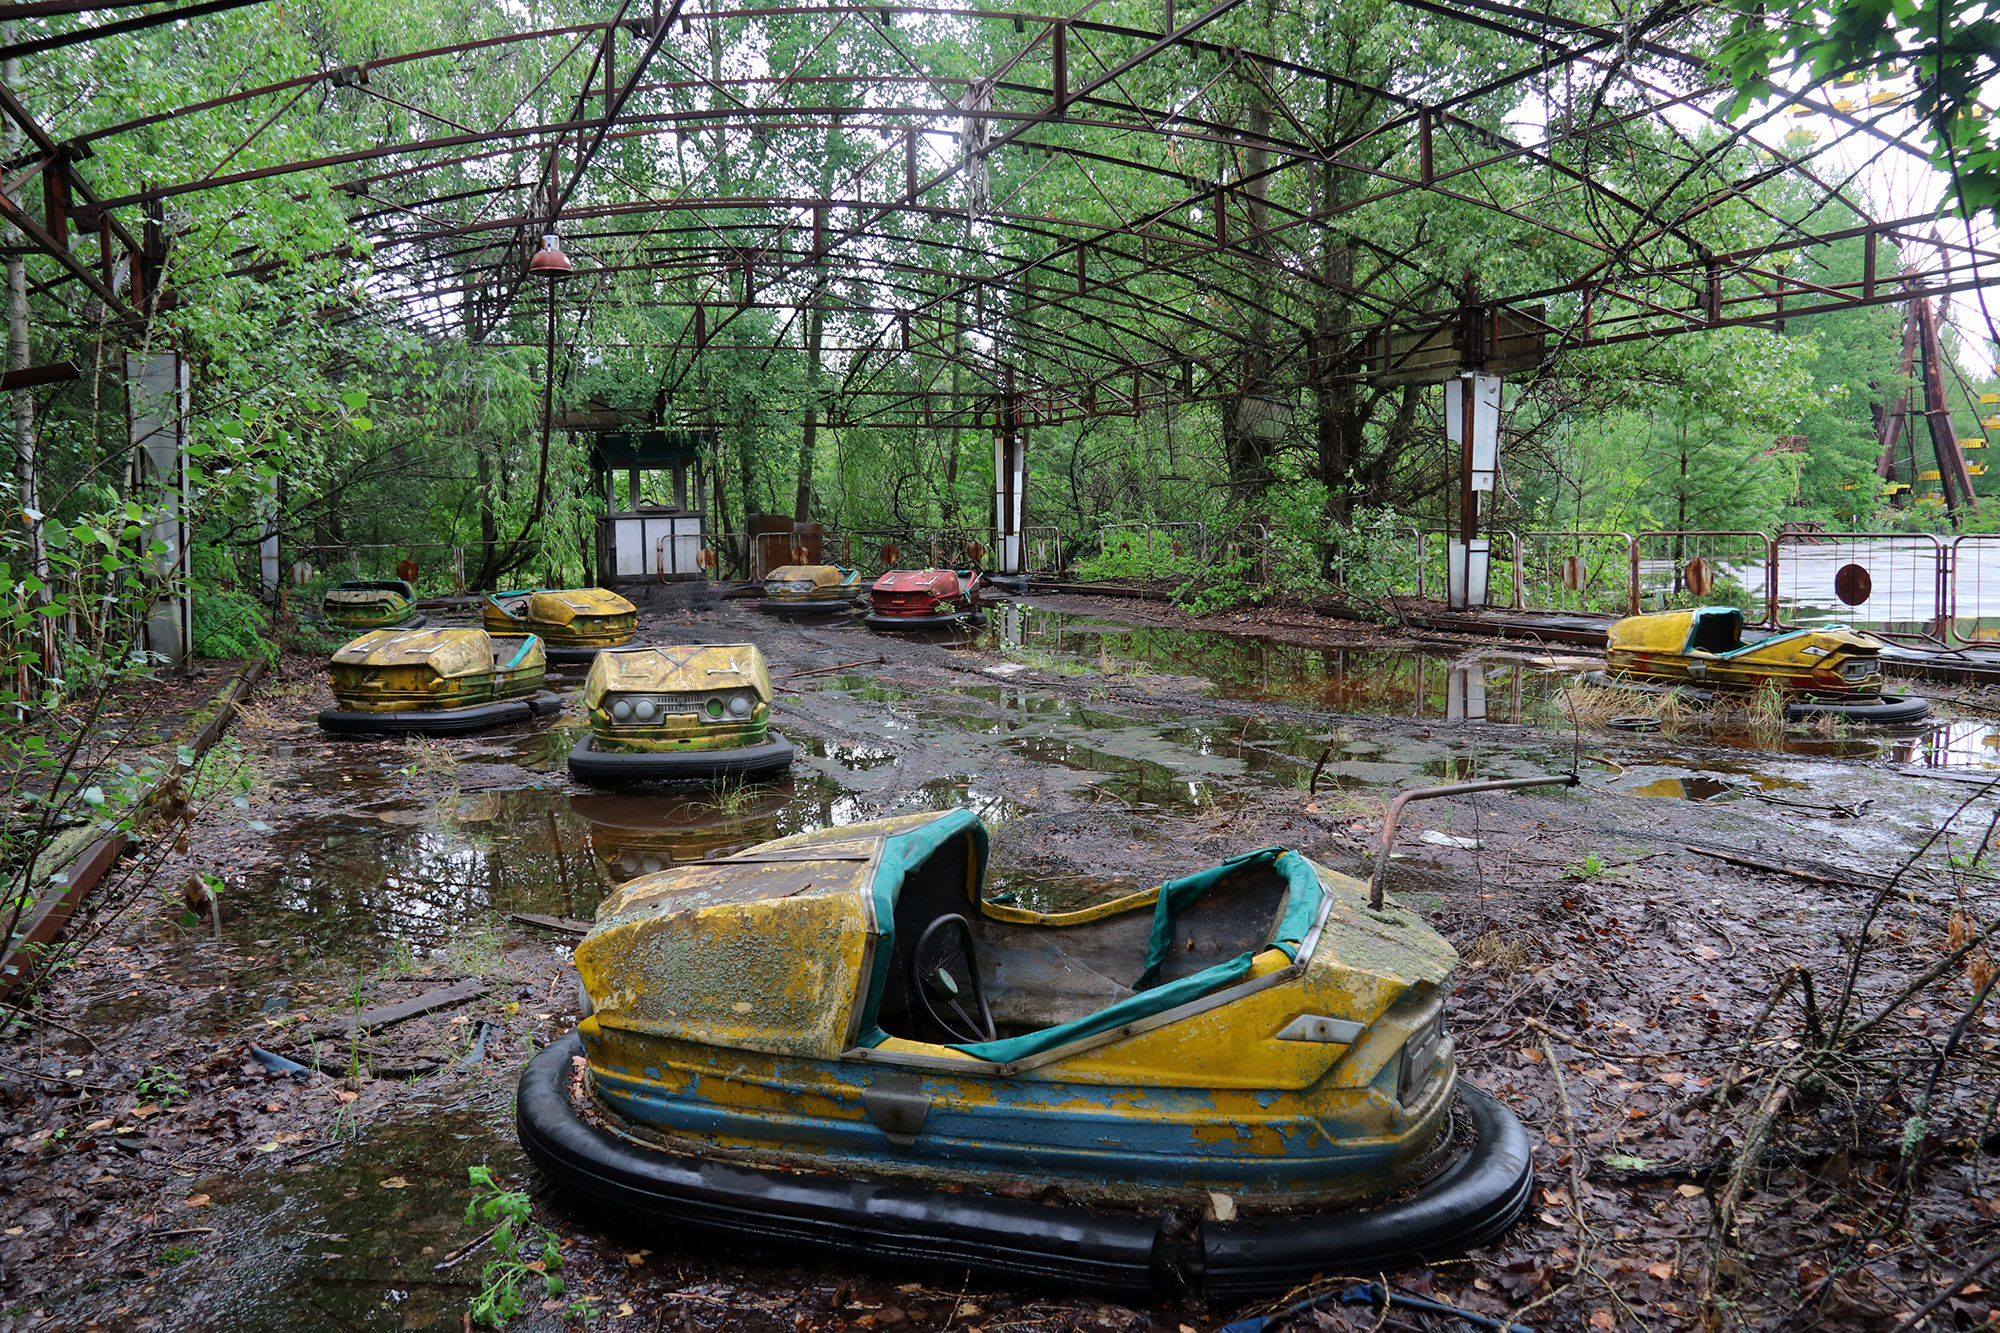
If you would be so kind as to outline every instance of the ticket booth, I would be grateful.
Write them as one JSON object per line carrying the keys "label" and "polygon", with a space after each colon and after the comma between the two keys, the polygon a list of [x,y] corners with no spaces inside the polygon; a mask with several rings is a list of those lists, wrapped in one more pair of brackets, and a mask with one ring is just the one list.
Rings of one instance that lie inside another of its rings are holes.
{"label": "ticket booth", "polygon": [[595,434],[590,461],[607,510],[596,526],[596,554],[599,586],[699,579],[706,573],[697,562],[705,542],[705,483],[701,460],[711,441],[708,431],[683,429],[610,430]]}

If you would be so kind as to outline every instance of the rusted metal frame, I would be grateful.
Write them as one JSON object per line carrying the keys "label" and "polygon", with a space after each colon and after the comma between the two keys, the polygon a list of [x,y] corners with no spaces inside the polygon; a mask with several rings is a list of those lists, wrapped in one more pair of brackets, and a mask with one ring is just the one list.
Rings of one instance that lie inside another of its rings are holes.
{"label": "rusted metal frame", "polygon": [[[1758,150],[1772,153],[1775,160],[1771,171],[1749,182],[1734,183],[1739,189],[1788,171],[1796,171],[1828,196],[1820,205],[1837,201],[1864,218],[1870,215],[1866,209],[1810,170],[1805,159],[1759,143],[1745,135],[1746,140]],[[1687,105],[1716,125],[1735,129],[1716,109],[1701,107],[1696,98],[1727,89],[1728,85],[1718,82],[1677,98],[1641,77],[1637,71],[1626,65],[1618,69],[1619,76],[1641,90],[1666,99],[1645,110],[1642,114],[1653,118],[1670,106]],[[1783,226],[1804,232],[1805,228],[1772,212],[1752,196],[1743,193],[1742,198],[1760,213]],[[1669,122],[1669,130],[1699,156],[1706,151],[1690,143]],[[1834,140],[1814,154],[1831,149],[1839,140]],[[1585,64],[1598,64],[1588,59]]]}
{"label": "rusted metal frame", "polygon": [[[1149,44],[1138,54],[1129,58],[1120,65],[1072,92],[1072,99],[1086,98],[1124,73],[1174,45],[1179,37],[1208,25],[1238,7],[1245,0],[1220,0],[1214,5],[1169,36]],[[984,152],[989,155],[1019,138],[1028,124],[1040,123],[1046,115],[1035,116],[1001,135],[986,146]],[[919,196],[957,176],[962,167],[954,165],[919,186]]]}
{"label": "rusted metal frame", "polygon": [[312,88],[311,84],[301,85],[289,100],[285,101],[244,138],[231,148],[203,179],[211,178],[216,175],[252,143],[282,115],[293,107]]}
{"label": "rusted metal frame", "polygon": [[[1582,339],[1571,344],[1580,347],[1594,347],[1724,327],[1755,326],[1769,323],[1769,314],[1725,317],[1713,323],[1687,321],[1682,312],[1672,314],[1688,326],[1675,329],[1650,328]],[[1788,319],[1908,302],[1912,296],[1902,292],[1878,292],[1874,297],[1853,297],[1785,310]],[[1931,295],[1946,295],[2000,285],[2000,278],[1990,277],[1985,279],[1970,278],[1929,289]],[[1646,317],[1642,315],[1628,315],[1598,322],[1623,323]]]}
{"label": "rusted metal frame", "polygon": [[346,220],[351,226],[358,226],[396,215],[405,215],[416,218],[427,225],[435,225],[435,220],[419,212],[418,208],[432,208],[444,203],[470,198],[486,198],[490,204],[493,196],[529,188],[527,182],[518,180],[498,185],[425,199],[416,205],[407,205],[350,188],[344,190],[351,198],[366,199],[384,206],[375,210],[349,214]]}
{"label": "rusted metal frame", "polygon": [[[1729,132],[1715,145],[1701,154],[1701,163],[1682,172],[1677,180],[1660,193],[1659,199],[1638,218],[1639,225],[1652,221],[1658,230],[1653,235],[1673,230],[1675,224],[1661,221],[1657,217],[1659,205],[1665,202],[1680,185],[1688,181],[1699,167],[1746,141],[1754,145],[1757,141],[1748,139],[1748,131],[1755,126],[1730,126],[1719,118],[1712,117]],[[1628,249],[1651,239],[1651,234],[1642,238],[1639,234],[1640,226],[1635,225],[1633,232],[1621,250]],[[1699,212],[1683,211],[1676,222],[1708,211],[1726,201],[1726,197],[1722,200],[1712,200]],[[1867,211],[1856,208],[1856,213],[1867,218]]]}
{"label": "rusted metal frame", "polygon": [[502,129],[574,58],[597,28],[594,24],[591,29],[579,33],[566,52],[547,68],[533,86],[506,112],[492,126],[495,131]]}
{"label": "rusted metal frame", "polygon": [[0,3],[0,22],[24,19],[143,7],[155,0],[28,0],[27,3]]}
{"label": "rusted metal frame", "polygon": [[[650,308],[676,308],[693,304],[744,309],[800,309],[811,298],[803,297],[790,301],[755,301],[745,304],[731,300],[718,299],[712,302],[667,300],[633,302],[635,306]],[[853,260],[850,269],[889,291],[931,295],[927,289],[911,287],[893,280],[891,266],[873,261]],[[1129,329],[1094,312],[1081,312],[1080,317],[1109,331],[1137,338],[1157,349],[1163,357],[1173,355],[1174,345]],[[1127,304],[1155,317],[1177,318],[1187,323],[1184,313],[1162,302],[1143,302],[1133,297]],[[903,306],[847,306],[839,308],[850,313],[923,316],[922,308],[914,309]],[[427,289],[432,298],[480,289],[481,285],[468,282],[461,285]],[[657,264],[606,265],[607,272],[653,271],[674,266]],[[1108,359],[1097,346],[1076,339],[1072,349],[1082,354]],[[705,273],[712,265],[695,262],[681,265],[689,274]],[[1207,332],[1225,338],[1232,336],[1216,326],[1200,323]],[[1050,300],[1044,304],[1057,305],[1072,314],[1080,314],[1065,303]],[[962,330],[978,327],[968,322],[956,326]],[[485,267],[465,272],[490,271]],[[942,317],[932,316],[939,323]]]}
{"label": "rusted metal frame", "polygon": [[[1688,53],[1640,39],[1630,39],[1615,30],[1547,13],[1526,9],[1492,0],[1457,0],[1461,7],[1547,25],[1564,30],[1588,35],[1613,44],[1628,44],[1632,48],[1697,69],[1707,69],[1707,63]],[[1462,17],[1457,11],[1424,4],[1415,7],[1437,10],[1449,17]],[[1413,0],[1399,0],[1409,5]]]}
{"label": "rusted metal frame", "polygon": [[[338,70],[319,70],[269,84],[224,95],[108,126],[76,136],[71,142],[86,144],[160,123],[331,78]],[[345,68],[376,69],[460,54],[497,46],[538,42],[551,37],[599,32],[606,26],[603,22],[506,34],[367,60]]]}
{"label": "rusted metal frame", "polygon": [[[1581,63],[1598,68],[1661,100],[1643,109],[1642,114],[1663,124],[1689,152],[1693,163],[1710,161],[1706,151],[1693,143],[1661,114],[1669,107],[1680,105],[1689,106],[1715,124],[1727,126],[1728,122],[1712,109],[1702,107],[1697,99],[1728,89],[1729,84],[1717,82],[1677,97],[1646,79],[1628,63],[1608,65],[1586,57]],[[1715,173],[1730,193],[1725,197],[1740,198],[1758,212],[1781,226],[1804,230],[1774,212],[1747,192],[1748,188],[1767,176],[1741,181],[1732,180],[1718,169]],[[1799,167],[1799,160],[1780,153],[1772,174],[1779,174]],[[1826,190],[1825,183],[1801,168],[1803,174],[1816,185]],[[1677,220],[1685,222],[1700,214],[1684,211]],[[1718,206],[1724,200],[1716,198],[1710,206]],[[1841,198],[1841,202],[1853,208],[1852,201]],[[1857,213],[1866,216],[1865,210],[1856,208]]]}
{"label": "rusted metal frame", "polygon": [[143,316],[126,305],[98,275],[73,255],[67,246],[60,243],[23,209],[5,196],[0,194],[0,216],[20,230],[39,250],[53,258],[74,277],[83,282],[115,315],[136,327],[143,327],[146,321]]}
{"label": "rusted metal frame", "polygon": [[179,21],[266,2],[263,0],[202,0],[198,3],[62,33],[51,34],[0,47],[0,61],[36,54],[94,40],[124,35]]}
{"label": "rusted metal frame", "polygon": [[416,115],[433,120],[463,133],[479,133],[470,127],[459,123],[437,113],[389,95],[367,84],[353,85],[368,96],[411,112]]}
{"label": "rusted metal frame", "polygon": [[[443,136],[435,139],[374,146],[248,170],[209,180],[157,186],[107,201],[102,207],[123,207],[131,204],[165,199],[202,190],[217,189],[263,179],[439,148],[459,147],[475,143],[489,143],[498,138],[524,139],[533,136],[565,133],[588,126],[591,121],[557,123],[498,132]],[[530,150],[541,146],[539,142],[528,146]]]}
{"label": "rusted metal frame", "polygon": [[[1763,258],[1777,252],[1803,249],[1866,236],[1871,232],[1899,245],[1930,245],[1945,244],[1945,248],[1956,248],[1909,229],[1931,226],[1935,221],[1935,215],[1917,215],[1889,221],[1871,222],[1819,234],[1811,238],[1779,241],[1710,256],[1714,262],[1731,267]],[[1654,266],[1620,275],[1624,280],[1634,281],[1657,278],[1702,267],[1706,261],[1692,259],[1673,265]],[[1569,294],[1577,289],[1577,282],[1560,286],[1537,289],[1507,298],[1516,301],[1530,301]],[[1576,281],[1601,282],[1603,268],[1593,270]],[[1991,258],[2000,259],[2000,248],[1988,253]]]}
{"label": "rusted metal frame", "polygon": [[[44,158],[69,155],[77,141],[73,139],[58,143],[27,110],[12,89],[0,82],[0,108],[22,131]],[[72,171],[69,175],[71,187],[91,209],[102,211],[105,207],[86,181]],[[116,218],[105,216],[113,234],[128,251],[137,251],[141,246]]]}

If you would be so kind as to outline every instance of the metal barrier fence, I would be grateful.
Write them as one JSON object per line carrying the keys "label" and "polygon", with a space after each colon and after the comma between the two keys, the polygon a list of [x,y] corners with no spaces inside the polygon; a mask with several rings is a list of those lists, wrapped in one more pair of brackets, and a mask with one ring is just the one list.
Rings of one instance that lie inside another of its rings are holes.
{"label": "metal barrier fence", "polygon": [[1953,540],[1948,557],[1951,563],[1951,596],[1948,611],[1950,636],[1959,643],[1992,643],[2000,638],[2000,535],[1966,535]]}
{"label": "metal barrier fence", "polygon": [[1669,530],[1634,533],[1632,540],[1631,572],[1632,602],[1641,611],[1658,611],[1708,605],[1737,605],[1750,623],[1772,623],[1774,562],[1771,536],[1757,530]]}
{"label": "metal barrier fence", "polygon": [[1633,538],[1630,533],[1609,531],[1528,530],[1514,534],[1514,608],[1521,609],[1631,614],[1635,608],[1632,600],[1636,582],[1631,573]]}
{"label": "metal barrier fence", "polygon": [[[1101,554],[1112,551],[1112,532],[1144,533],[1145,553],[1149,562],[1163,555],[1178,559],[1190,555],[1205,566],[1210,560],[1209,535],[1206,523],[1199,521],[1123,521],[1100,525],[1099,546]],[[1137,552],[1137,543],[1131,538],[1118,538],[1125,548]],[[1197,542],[1199,547],[1198,555],[1192,548]]]}
{"label": "metal barrier fence", "polygon": [[[399,578],[399,567],[408,572],[406,562],[416,565],[415,577],[408,580],[421,592],[433,595],[462,595],[465,591],[467,551],[479,552],[485,543],[458,544],[430,542],[282,545],[280,581],[299,587],[314,587],[322,583],[349,580]],[[419,553],[446,552],[442,561]]]}
{"label": "metal barrier fence", "polygon": [[[1871,631],[1886,637],[1941,641],[1951,629],[1953,592],[1951,548],[1932,534],[1832,533],[1784,533],[1773,539],[1774,570],[1771,623],[1786,628],[1835,623]],[[1845,590],[1839,585],[1844,570],[1857,566],[1866,579],[1850,575]]]}

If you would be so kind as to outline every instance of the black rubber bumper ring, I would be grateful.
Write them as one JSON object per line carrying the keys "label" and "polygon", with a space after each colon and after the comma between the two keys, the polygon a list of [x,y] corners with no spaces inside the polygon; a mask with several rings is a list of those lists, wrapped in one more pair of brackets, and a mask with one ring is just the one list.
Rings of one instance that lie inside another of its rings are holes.
{"label": "black rubber bumper ring", "polygon": [[[513,699],[459,709],[398,712],[374,712],[328,709],[317,715],[318,724],[328,733],[345,735],[405,735],[448,736],[470,734],[507,724],[531,719],[544,708],[539,695],[534,699]],[[557,700],[549,712],[561,708]]]}
{"label": "black rubber bumper ring", "polygon": [[1516,1221],[1528,1203],[1534,1177],[1527,1136],[1514,1116],[1492,1098],[1463,1082],[1458,1086],[1476,1130],[1476,1146],[1409,1198],[1372,1209],[1202,1224],[1200,1273],[1156,1260],[1155,1250],[1178,1247],[1158,1232],[1159,1219],[1118,1211],[1097,1211],[837,1175],[757,1169],[648,1148],[579,1119],[567,1090],[573,1061],[584,1049],[574,1031],[539,1053],[524,1070],[517,1089],[517,1130],[527,1155],[554,1181],[590,1205],[612,1207],[691,1237],[803,1248],[816,1255],[998,1276],[1137,1298],[1162,1292],[1169,1281],[1191,1281],[1211,1300],[1232,1301],[1281,1292],[1317,1274],[1374,1273],[1451,1255],[1495,1240]]}
{"label": "black rubber bumper ring", "polygon": [[985,624],[986,619],[983,613],[974,612],[968,615],[947,614],[908,616],[869,614],[863,618],[867,628],[884,631],[930,631],[980,627]]}
{"label": "black rubber bumper ring", "polygon": [[796,602],[765,598],[758,601],[757,608],[760,612],[773,615],[798,617],[820,615],[847,614],[855,609],[853,603],[846,599],[810,602]]}
{"label": "black rubber bumper ring", "polygon": [[625,752],[597,750],[593,735],[586,734],[575,744],[568,758],[569,771],[576,779],[594,785],[614,786],[645,782],[704,780],[735,777],[756,777],[783,771],[793,763],[794,747],[780,734],[770,730],[766,744],[730,750],[662,752]]}

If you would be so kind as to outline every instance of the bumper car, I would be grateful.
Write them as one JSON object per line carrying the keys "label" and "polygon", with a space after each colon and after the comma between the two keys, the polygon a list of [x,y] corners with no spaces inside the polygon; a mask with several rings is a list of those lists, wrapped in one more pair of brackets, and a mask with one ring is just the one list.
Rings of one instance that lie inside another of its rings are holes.
{"label": "bumper car", "polygon": [[341,629],[362,630],[412,626],[423,622],[415,614],[415,592],[411,584],[399,579],[386,580],[356,580],[339,583],[327,591],[322,600],[322,615],[328,624]]}
{"label": "bumper car", "polygon": [[768,726],[772,688],[764,657],[753,643],[602,650],[595,657],[583,688],[583,709],[592,729],[571,750],[567,765],[574,778],[597,786],[638,782],[763,777],[790,767],[794,747]]}
{"label": "bumper car", "polygon": [[860,575],[858,570],[832,565],[794,565],[777,568],[766,576],[764,597],[758,602],[758,609],[768,614],[787,616],[805,616],[839,614],[850,611],[860,591]]}
{"label": "bumper car", "polygon": [[543,640],[549,663],[560,665],[587,665],[601,648],[630,645],[636,631],[636,607],[624,597],[600,588],[527,590],[489,594],[482,605],[482,621],[488,632],[533,633]]}
{"label": "bumper car", "polygon": [[920,631],[982,626],[986,619],[972,599],[979,577],[950,570],[929,569],[920,571],[891,571],[878,578],[869,590],[871,609],[864,619],[868,628],[886,631]]}
{"label": "bumper car", "polygon": [[1276,846],[1147,890],[1065,914],[1031,911],[982,894],[988,838],[975,813],[956,809],[826,829],[632,879],[606,898],[575,953],[586,1017],[526,1067],[517,1090],[517,1130],[530,1157],[572,1196],[698,1236],[801,1248],[820,1255],[1055,1283],[1126,1295],[1184,1292],[1227,1301],[1284,1291],[1319,1274],[1373,1273],[1482,1246],[1508,1230],[1526,1205],[1533,1180],[1527,1136],[1510,1111],[1459,1078],[1444,1011],[1457,955],[1418,915],[1391,902],[1371,911],[1366,885]]}
{"label": "bumper car", "polygon": [[1649,693],[1673,692],[1707,703],[1721,694],[1773,688],[1785,696],[1788,718],[1797,722],[1830,716],[1853,722],[1889,725],[1918,721],[1930,714],[1928,699],[1885,693],[1880,653],[1884,643],[1871,635],[1839,627],[1793,630],[1745,641],[1742,611],[1732,607],[1708,607],[1623,618],[1609,627],[1606,669],[1585,674],[1588,683]]}
{"label": "bumper car", "polygon": [[321,728],[337,734],[412,734],[437,736],[466,734],[560,710],[556,697],[542,692],[546,665],[540,640],[534,635],[502,635],[469,628],[371,630],[345,645],[331,657],[331,682],[337,705],[317,715]]}

